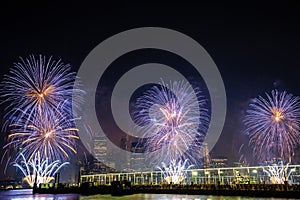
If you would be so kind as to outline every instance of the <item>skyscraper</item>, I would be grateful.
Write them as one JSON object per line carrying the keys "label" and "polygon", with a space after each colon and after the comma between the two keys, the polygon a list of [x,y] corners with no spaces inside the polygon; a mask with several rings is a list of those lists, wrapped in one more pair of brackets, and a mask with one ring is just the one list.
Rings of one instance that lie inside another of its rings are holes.
{"label": "skyscraper", "polygon": [[[125,154],[120,160],[120,166],[119,164],[121,171],[128,171],[130,168],[130,156],[127,154]],[[120,144],[120,148],[123,150],[128,151],[130,151],[130,145],[127,144],[129,143],[128,136],[121,138]]]}
{"label": "skyscraper", "polygon": [[107,156],[107,142],[105,137],[103,136],[95,136],[94,138],[93,151],[95,159],[96,159],[101,162],[106,162]]}
{"label": "skyscraper", "polygon": [[105,137],[103,136],[95,136],[94,139],[93,147],[94,161],[93,171],[102,172],[106,172],[107,168],[105,164],[107,161],[107,142]]}
{"label": "skyscraper", "polygon": [[211,163],[210,164],[211,160],[210,158],[208,145],[207,143],[203,143],[203,152],[204,150],[203,155],[204,153],[203,157],[204,159],[203,168],[209,168]]}
{"label": "skyscraper", "polygon": [[132,142],[131,145],[131,151],[130,166],[131,170],[136,171],[144,171],[145,169],[145,160],[144,155],[145,149],[144,145],[138,142]]}

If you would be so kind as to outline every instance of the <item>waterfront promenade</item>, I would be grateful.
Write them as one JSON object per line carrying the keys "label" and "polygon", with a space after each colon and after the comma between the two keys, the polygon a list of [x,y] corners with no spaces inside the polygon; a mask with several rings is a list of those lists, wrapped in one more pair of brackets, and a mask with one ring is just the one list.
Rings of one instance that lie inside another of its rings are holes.
{"label": "waterfront promenade", "polygon": [[56,187],[44,188],[38,188],[34,190],[34,193],[45,194],[53,194],[74,193],[86,195],[105,194],[110,194],[116,196],[128,195],[133,194],[143,193],[162,194],[177,194],[200,195],[211,195],[234,196],[264,197],[296,198],[300,198],[300,185],[295,185],[297,184],[290,185],[286,182],[285,184],[232,184],[228,185],[214,184],[201,184],[179,185],[168,184],[156,185],[133,185],[129,182],[116,181],[111,185],[95,185],[91,183],[87,183],[83,184],[79,187],[75,186],[60,185]]}
{"label": "waterfront promenade", "polygon": [[[182,173],[185,177],[182,183],[183,185],[188,184],[218,184],[219,182],[223,185],[229,185],[234,183],[239,184],[249,183],[253,184],[266,183],[271,183],[270,178],[266,172],[270,166],[252,166],[250,167],[236,167],[216,168],[194,169],[184,170]],[[164,181],[164,174],[160,171],[148,171],[140,172],[135,172],[106,173],[80,174],[80,183],[92,182],[96,185],[110,185],[114,181],[120,181],[127,180],[133,183],[131,185],[161,185]],[[289,184],[300,184],[300,165],[289,165],[284,169],[280,169],[287,166],[277,166],[277,169],[271,169],[279,171],[277,175],[287,176],[284,179],[289,180]],[[279,174],[280,173],[286,173],[284,174]]]}
{"label": "waterfront promenade", "polygon": [[86,195],[102,194],[121,195],[137,194],[141,193],[164,194],[177,194],[200,195],[244,196],[255,197],[267,197],[300,198],[300,165],[289,165],[282,169],[276,166],[282,174],[277,174],[286,180],[278,185],[271,182],[272,178],[266,172],[269,166],[240,167],[222,168],[190,169],[184,171],[185,178],[182,182],[174,184],[166,182],[161,171],[135,172],[98,174],[81,174],[80,178],[80,182],[77,186],[73,186],[66,184],[42,184],[32,192],[37,193],[51,194],[56,193],[74,193]]}

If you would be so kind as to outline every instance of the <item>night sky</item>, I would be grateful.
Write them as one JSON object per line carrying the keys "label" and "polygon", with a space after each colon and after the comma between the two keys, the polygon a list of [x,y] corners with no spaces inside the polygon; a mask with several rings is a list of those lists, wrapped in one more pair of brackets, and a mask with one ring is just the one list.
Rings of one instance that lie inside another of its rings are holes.
{"label": "night sky", "polygon": [[[56,59],[60,58],[66,63],[70,63],[74,71],[76,71],[90,51],[105,39],[120,32],[134,28],[152,26],[169,28],[186,34],[201,44],[210,55],[218,67],[224,81],[227,98],[227,115],[225,125],[221,136],[216,146],[211,152],[211,156],[227,156],[231,163],[238,160],[240,156],[238,152],[241,145],[248,143],[247,137],[242,134],[243,126],[241,121],[250,99],[271,91],[272,89],[285,90],[296,95],[300,96],[299,60],[300,50],[300,3],[296,1],[289,1],[276,4],[275,3],[239,4],[233,3],[209,4],[149,3],[131,3],[124,1],[117,3],[104,3],[100,4],[87,3],[83,4],[77,3],[58,3],[33,1],[27,2],[12,1],[9,5],[0,5],[0,80],[6,74],[13,63],[19,60],[19,56],[25,57],[31,54],[52,56]],[[1,163],[0,169],[2,175],[3,168]],[[0,142],[3,146],[4,139]]]}

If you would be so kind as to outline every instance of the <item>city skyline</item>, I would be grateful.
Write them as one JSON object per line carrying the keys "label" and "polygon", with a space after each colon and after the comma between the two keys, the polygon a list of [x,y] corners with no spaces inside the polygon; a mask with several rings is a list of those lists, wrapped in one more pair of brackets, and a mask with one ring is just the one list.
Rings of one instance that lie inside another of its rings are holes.
{"label": "city skyline", "polygon": [[[176,30],[186,34],[201,44],[208,52],[216,64],[224,81],[227,98],[227,114],[224,128],[218,142],[210,153],[212,157],[223,156],[228,157],[229,163],[237,162],[243,154],[248,160],[249,164],[255,163],[249,152],[248,139],[246,135],[242,133],[244,127],[242,119],[252,99],[274,89],[284,91],[300,97],[300,83],[298,71],[299,37],[300,29],[297,25],[299,18],[299,3],[291,2],[284,4],[269,4],[243,6],[233,4],[213,5],[197,5],[184,6],[177,4],[171,6],[166,3],[155,5],[130,4],[125,2],[118,4],[105,4],[101,7],[86,6],[79,4],[72,5],[69,9],[67,2],[60,5],[35,2],[22,5],[26,7],[11,5],[3,8],[9,10],[0,14],[3,29],[0,40],[1,44],[0,71],[1,81],[13,63],[19,60],[19,56],[26,57],[32,54],[44,54],[71,64],[72,70],[76,72],[87,55],[94,47],[107,38],[118,33],[132,28],[150,26],[163,27]],[[125,58],[118,64],[116,69],[107,80],[103,80],[103,84],[97,95],[99,105],[98,110],[105,115],[108,97],[112,87],[110,78],[118,78],[125,69],[126,63],[131,63],[134,58]],[[114,127],[109,119],[104,119],[108,132],[113,135],[110,139],[115,140],[121,146],[121,139],[125,136]],[[151,60],[154,56],[159,62],[171,57],[159,58],[155,52],[149,56],[142,53],[135,56],[138,61],[145,59]],[[76,157],[83,157],[87,152],[81,144]],[[300,161],[299,145],[294,155],[295,161]],[[175,58],[168,62],[178,68]],[[1,138],[1,147],[4,146],[4,132]],[[187,76],[192,75],[193,71],[187,71]],[[3,174],[3,164],[1,164],[1,174]],[[3,115],[1,121],[4,122]]]}

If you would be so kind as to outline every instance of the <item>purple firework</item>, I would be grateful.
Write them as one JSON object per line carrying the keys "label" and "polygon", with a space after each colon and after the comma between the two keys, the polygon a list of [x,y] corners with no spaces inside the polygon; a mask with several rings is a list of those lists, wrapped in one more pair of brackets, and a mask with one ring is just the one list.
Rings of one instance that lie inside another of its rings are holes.
{"label": "purple firework", "polygon": [[145,152],[152,164],[159,164],[163,162],[168,165],[175,160],[182,159],[187,159],[193,164],[198,161],[199,155],[200,157],[202,139],[204,138],[207,130],[209,119],[205,105],[205,100],[201,99],[199,90],[192,88],[190,84],[182,81],[177,82],[170,82],[170,84],[166,84],[163,82],[159,86],[155,86],[146,91],[141,97],[137,99],[137,108],[138,112],[136,113],[137,129],[143,133],[143,138],[146,138],[145,148]]}
{"label": "purple firework", "polygon": [[60,111],[60,107],[64,105],[58,105],[57,108],[50,113],[44,112],[40,115],[27,121],[27,115],[25,115],[23,121],[24,123],[26,118],[26,125],[23,124],[21,119],[17,122],[10,125],[11,129],[10,133],[8,136],[8,142],[5,147],[17,147],[22,150],[22,154],[30,160],[35,153],[39,152],[42,158],[46,158],[52,161],[57,160],[63,160],[68,159],[70,153],[76,153],[76,142],[79,138],[77,135],[78,130],[75,126],[74,119],[70,119],[68,115]]}
{"label": "purple firework", "polygon": [[294,152],[295,147],[299,144],[300,134],[299,135],[300,115],[300,110],[299,97],[291,95],[286,92],[280,92],[276,90],[273,90],[270,95],[266,93],[266,99],[261,96],[254,99],[250,104],[243,122],[246,126],[245,134],[249,136],[250,140],[249,143],[253,148],[253,153],[258,160],[259,161],[269,161],[274,158],[280,158],[287,162],[291,162]]}
{"label": "purple firework", "polygon": [[[22,151],[21,153],[29,159],[38,151],[42,157],[53,161],[58,159],[62,160],[68,158],[69,153],[75,153],[76,140],[78,139],[77,133],[78,131],[75,127],[73,112],[72,108],[78,108],[83,101],[83,97],[84,91],[79,88],[78,85],[74,85],[76,73],[71,72],[71,65],[62,63],[60,60],[56,61],[41,55],[38,57],[32,56],[25,59],[20,58],[21,61],[17,63],[10,69],[10,73],[4,77],[2,84],[1,95],[3,102],[8,104],[6,116],[9,120],[7,122],[9,130],[8,142],[5,146],[6,149],[5,154],[14,148]],[[72,106],[72,97],[74,103]]]}
{"label": "purple firework", "polygon": [[[82,100],[82,91],[74,83],[76,76],[75,72],[71,72],[71,67],[69,64],[65,64],[60,61],[51,60],[53,58],[46,59],[46,57],[41,55],[37,58],[33,55],[26,59],[20,58],[20,62],[14,64],[10,71],[10,75],[5,75],[1,92],[3,101],[9,103],[7,109],[8,111],[7,116],[14,121],[17,121],[27,115],[27,117],[31,118],[46,112],[49,113],[56,109],[58,104],[64,103],[65,107],[61,107],[63,112],[68,113],[71,117],[72,112],[71,102],[73,93],[78,94],[74,102],[79,104]],[[79,105],[72,105],[76,107]]]}

